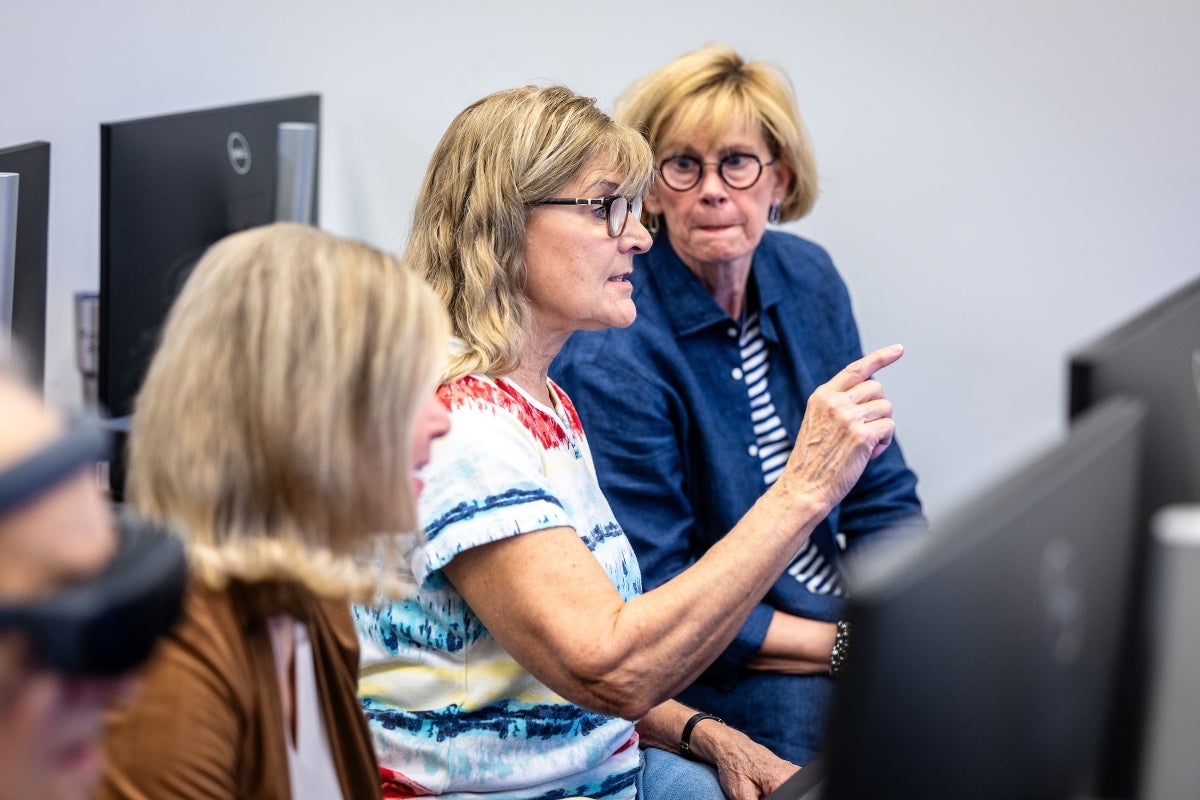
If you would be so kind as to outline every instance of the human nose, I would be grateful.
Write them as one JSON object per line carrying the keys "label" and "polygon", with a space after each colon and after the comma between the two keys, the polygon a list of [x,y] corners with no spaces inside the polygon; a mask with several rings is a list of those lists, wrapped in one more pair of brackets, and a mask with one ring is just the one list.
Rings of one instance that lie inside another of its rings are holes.
{"label": "human nose", "polygon": [[639,253],[646,252],[653,243],[653,239],[649,232],[642,223],[640,215],[635,215],[630,211],[625,228],[619,241],[622,252],[634,252]]}
{"label": "human nose", "polygon": [[729,188],[721,172],[720,164],[716,162],[704,162],[701,166],[702,170],[698,184],[702,199],[714,199],[727,197]]}

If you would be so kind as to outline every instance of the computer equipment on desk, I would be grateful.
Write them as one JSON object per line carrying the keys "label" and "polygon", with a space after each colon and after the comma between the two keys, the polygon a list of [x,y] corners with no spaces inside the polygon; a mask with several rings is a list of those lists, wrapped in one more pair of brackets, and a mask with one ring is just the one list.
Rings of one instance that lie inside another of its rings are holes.
{"label": "computer equipment on desk", "polygon": [[1121,642],[1112,620],[1120,617],[1127,600],[1129,556],[1134,539],[1144,407],[1138,400],[1112,399],[1079,420],[1065,439],[1005,478],[942,522],[934,521],[930,534],[857,563],[850,583],[851,658],[837,696],[831,726],[824,800],[916,798],[923,800],[1045,800],[1085,796],[1092,790]]}
{"label": "computer equipment on desk", "polygon": [[[278,221],[317,222],[317,130],[321,96],[312,94],[105,124],[101,125],[101,244],[97,389],[100,405],[125,428],[167,312],[198,259],[211,244],[230,233]],[[114,500],[123,497],[123,447],[119,446],[109,473]]]}
{"label": "computer equipment on desk", "polygon": [[20,349],[25,376],[41,392],[44,377],[49,195],[50,187],[50,143],[38,141],[0,149],[0,335],[10,336]]}
{"label": "computer equipment on desk", "polygon": [[1074,352],[1070,357],[1068,411],[1072,419],[1109,397],[1123,395],[1139,398],[1148,406],[1138,516],[1139,534],[1130,563],[1134,570],[1129,605],[1121,622],[1127,641],[1120,670],[1120,692],[1106,727],[1107,742],[1101,779],[1102,797],[1132,797],[1137,788],[1147,682],[1145,661],[1150,644],[1144,638],[1144,602],[1152,594],[1145,571],[1150,547],[1150,521],[1154,513],[1170,503],[1200,503],[1200,401],[1198,397],[1200,350],[1200,279],[1193,279]]}
{"label": "computer equipment on desk", "polygon": [[764,800],[824,800],[826,788],[827,769],[826,764],[827,756],[820,755],[804,767],[768,796]]}

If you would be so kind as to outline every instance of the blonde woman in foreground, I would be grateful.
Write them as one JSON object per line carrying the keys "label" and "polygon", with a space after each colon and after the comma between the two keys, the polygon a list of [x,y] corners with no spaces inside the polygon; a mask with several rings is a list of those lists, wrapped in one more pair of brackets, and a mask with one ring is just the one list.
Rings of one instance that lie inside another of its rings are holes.
{"label": "blonde woman in foreground", "polygon": [[399,542],[372,535],[415,530],[414,503],[420,487],[413,473],[427,458],[432,439],[445,432],[449,421],[432,393],[448,333],[445,315],[427,285],[385,253],[308,227],[284,224],[237,233],[215,244],[202,258],[172,309],[137,403],[130,441],[128,492],[131,505],[151,519],[170,524],[185,536],[193,569],[183,622],[148,664],[144,689],[133,706],[111,715],[106,735],[107,767],[101,796],[108,798],[311,798],[357,800],[380,795],[378,770],[355,691],[359,657],[347,603],[400,594],[394,558],[379,570],[377,541]]}

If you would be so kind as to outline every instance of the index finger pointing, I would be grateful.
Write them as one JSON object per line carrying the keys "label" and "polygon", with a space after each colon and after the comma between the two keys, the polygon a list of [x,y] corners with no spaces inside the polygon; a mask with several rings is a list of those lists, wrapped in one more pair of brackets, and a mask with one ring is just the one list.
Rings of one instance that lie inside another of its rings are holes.
{"label": "index finger pointing", "polygon": [[904,354],[903,346],[899,344],[893,344],[876,350],[848,365],[831,379],[827,384],[832,388],[838,391],[844,391],[870,378],[879,370],[890,365],[899,359]]}

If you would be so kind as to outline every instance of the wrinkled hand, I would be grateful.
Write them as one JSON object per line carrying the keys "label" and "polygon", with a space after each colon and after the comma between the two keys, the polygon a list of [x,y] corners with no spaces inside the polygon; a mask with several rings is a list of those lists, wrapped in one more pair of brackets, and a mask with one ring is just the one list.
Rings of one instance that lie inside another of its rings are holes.
{"label": "wrinkled hand", "polygon": [[824,493],[831,506],[841,501],[857,481],[869,461],[882,453],[892,443],[895,427],[892,417],[892,406],[885,396],[882,386],[872,378],[875,372],[897,361],[904,352],[899,344],[876,350],[849,365],[813,393],[808,402],[803,422],[783,476],[802,491],[816,491]]}
{"label": "wrinkled hand", "polygon": [[721,734],[721,748],[717,751],[716,764],[719,782],[729,800],[758,800],[778,788],[799,769],[797,765],[777,757],[768,749],[751,740],[744,734],[732,728],[724,728]]}

